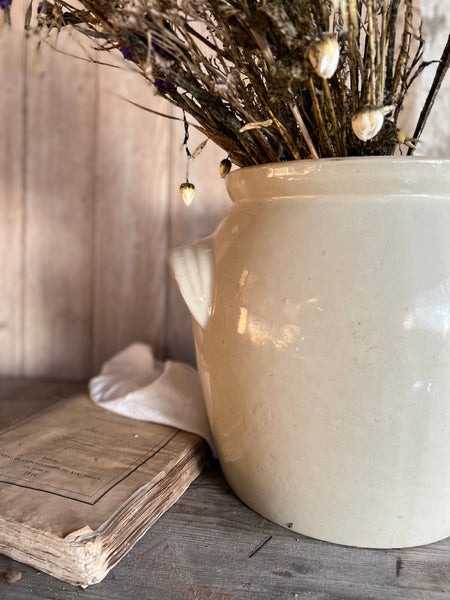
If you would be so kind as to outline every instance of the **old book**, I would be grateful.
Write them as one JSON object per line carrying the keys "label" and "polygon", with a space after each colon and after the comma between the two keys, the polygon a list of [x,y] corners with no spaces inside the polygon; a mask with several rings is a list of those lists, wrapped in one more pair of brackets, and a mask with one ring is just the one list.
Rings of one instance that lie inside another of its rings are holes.
{"label": "old book", "polygon": [[165,426],[126,418],[97,407],[83,394],[62,401],[0,432],[0,553],[30,565],[68,583],[85,586],[99,582],[149,528],[181,495],[205,466],[205,443],[198,436]]}

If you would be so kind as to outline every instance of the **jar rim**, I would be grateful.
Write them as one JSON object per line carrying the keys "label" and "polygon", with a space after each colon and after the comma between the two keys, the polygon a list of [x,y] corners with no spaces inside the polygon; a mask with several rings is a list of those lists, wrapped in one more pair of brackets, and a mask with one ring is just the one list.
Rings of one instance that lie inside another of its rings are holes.
{"label": "jar rim", "polygon": [[450,160],[416,157],[384,156],[352,157],[297,160],[244,167],[230,172],[226,178],[227,189],[233,201],[259,201],[323,195],[331,195],[345,197],[366,195],[411,196],[441,196],[450,189]]}

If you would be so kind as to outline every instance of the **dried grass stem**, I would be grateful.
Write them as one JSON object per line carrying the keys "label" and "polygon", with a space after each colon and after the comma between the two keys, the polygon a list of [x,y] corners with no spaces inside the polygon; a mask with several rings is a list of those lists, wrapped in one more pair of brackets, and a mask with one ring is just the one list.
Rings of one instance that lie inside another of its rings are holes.
{"label": "dried grass stem", "polygon": [[[36,30],[30,22],[30,33],[37,31],[43,39],[54,43],[53,32],[67,26],[77,29],[80,36],[90,38],[95,50],[121,52],[146,79],[155,92],[197,120],[196,127],[222,148],[235,164],[242,166],[292,159],[381,154],[392,154],[397,146],[397,119],[410,85],[423,69],[421,27],[414,22],[414,0],[235,0],[79,0],[76,5],[68,0],[46,0],[41,7]],[[351,130],[351,116],[368,104],[377,107],[395,104],[392,120],[384,123],[382,131],[372,139],[362,143]],[[310,52],[329,34],[339,40],[340,58],[335,72],[326,71],[328,56],[319,56],[325,69],[317,72],[309,58]],[[446,70],[442,65],[448,62],[444,55],[435,83],[419,120],[416,138],[420,135]],[[247,123],[265,123],[271,119],[270,126],[248,130]],[[396,38],[399,28],[401,32],[398,48]]]}

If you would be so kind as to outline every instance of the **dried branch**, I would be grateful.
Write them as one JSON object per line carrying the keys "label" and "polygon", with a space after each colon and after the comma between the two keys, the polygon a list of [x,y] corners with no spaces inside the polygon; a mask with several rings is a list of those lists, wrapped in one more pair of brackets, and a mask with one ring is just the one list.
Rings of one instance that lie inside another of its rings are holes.
{"label": "dried branch", "polygon": [[[421,112],[412,138],[419,140],[421,136],[426,123],[429,116],[438,92],[445,76],[450,66],[450,34],[449,36],[437,69],[428,95],[423,108]],[[415,148],[409,148],[408,155],[413,155]]]}
{"label": "dried branch", "polygon": [[[94,49],[106,52],[120,52],[147,81],[152,90],[195,119],[195,127],[224,149],[234,163],[243,166],[285,160],[354,155],[392,154],[397,146],[397,120],[409,88],[428,63],[422,61],[423,43],[420,26],[413,17],[414,0],[169,0],[81,0],[75,5],[69,0],[44,0],[37,16],[27,12],[29,36],[38,30],[42,39],[55,46],[54,33],[68,26],[92,42]],[[388,105],[396,105],[391,120],[384,121],[382,128],[369,139],[359,139],[352,128],[352,117],[360,111],[379,111]],[[448,66],[448,44],[417,126],[415,137],[420,135]]]}

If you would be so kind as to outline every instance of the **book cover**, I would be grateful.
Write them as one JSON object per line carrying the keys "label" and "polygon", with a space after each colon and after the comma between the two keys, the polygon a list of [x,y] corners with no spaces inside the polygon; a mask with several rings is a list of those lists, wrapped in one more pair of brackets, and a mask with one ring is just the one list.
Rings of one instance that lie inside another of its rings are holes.
{"label": "book cover", "polygon": [[201,437],[169,427],[128,418],[99,408],[84,394],[66,399],[0,432],[0,552],[14,559],[29,564],[70,584],[86,586],[99,582],[149,528],[181,495],[204,468],[206,457],[205,445]]}

